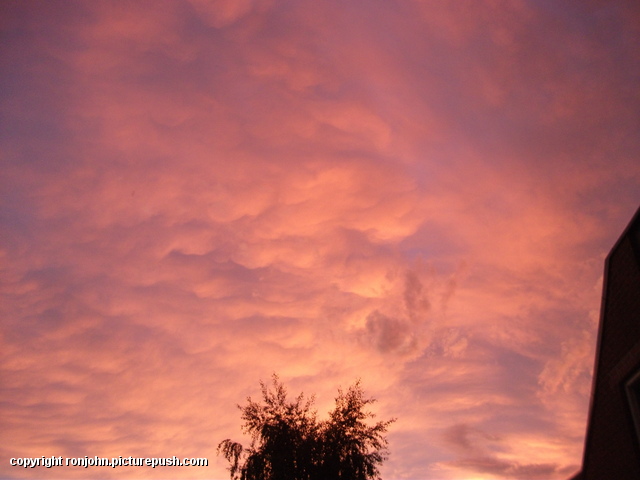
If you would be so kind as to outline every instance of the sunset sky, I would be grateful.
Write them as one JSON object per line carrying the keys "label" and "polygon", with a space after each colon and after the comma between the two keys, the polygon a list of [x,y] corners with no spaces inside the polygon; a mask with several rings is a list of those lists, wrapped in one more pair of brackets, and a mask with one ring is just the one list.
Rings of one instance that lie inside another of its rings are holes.
{"label": "sunset sky", "polygon": [[[229,478],[224,459],[216,455],[216,444],[229,437],[246,443],[236,405],[260,396],[259,382],[277,372],[291,394],[315,394],[319,418],[325,417],[338,391],[359,378],[380,419],[397,417],[388,434],[390,456],[381,469],[384,480],[565,480],[580,467],[587,416],[605,257],[640,204],[640,3],[628,1],[210,0],[89,1],[1,0],[0,9],[0,478]],[[9,466],[10,457],[68,456],[208,457],[209,467],[25,468]]]}

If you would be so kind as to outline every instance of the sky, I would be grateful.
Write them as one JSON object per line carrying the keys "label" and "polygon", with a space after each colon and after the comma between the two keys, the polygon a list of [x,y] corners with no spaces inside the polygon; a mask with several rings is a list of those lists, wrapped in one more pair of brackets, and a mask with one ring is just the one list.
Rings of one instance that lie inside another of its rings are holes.
{"label": "sky", "polygon": [[[0,1],[0,432],[0,475],[4,478],[229,478],[224,459],[216,455],[216,445],[227,437],[246,443],[237,405],[260,397],[260,383],[277,373],[292,395],[315,394],[318,417],[325,418],[338,391],[359,380],[379,420],[398,418],[388,431],[389,457],[380,470],[385,480],[564,480],[580,468],[587,419],[605,257],[640,204],[640,8],[636,2],[559,1],[273,0]],[[10,457],[207,457],[209,467],[60,467],[27,469],[10,465]]]}

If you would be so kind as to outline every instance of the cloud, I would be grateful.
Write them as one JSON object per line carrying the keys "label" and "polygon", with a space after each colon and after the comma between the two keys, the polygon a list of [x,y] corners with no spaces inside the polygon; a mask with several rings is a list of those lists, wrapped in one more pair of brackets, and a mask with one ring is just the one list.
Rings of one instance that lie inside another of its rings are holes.
{"label": "cloud", "polygon": [[189,2],[195,9],[201,18],[213,27],[220,28],[227,27],[231,25],[249,14],[258,5],[265,5],[269,2],[257,2],[250,0],[243,0],[238,2],[230,1],[190,0]]}
{"label": "cloud", "polygon": [[[447,354],[459,355],[466,348],[466,340],[446,326],[446,305],[452,294],[452,277],[446,282],[437,275],[433,268],[417,263],[400,275],[388,272],[384,299],[381,307],[373,310],[366,317],[361,334],[366,341],[383,353],[393,353],[414,356],[423,354],[427,349],[439,349]],[[384,309],[388,313],[383,313],[380,308]]]}
{"label": "cloud", "polygon": [[[501,478],[565,478],[579,461],[582,449],[604,256],[638,204],[639,170],[637,164],[637,9],[626,6],[543,6],[520,1],[454,6],[435,3],[292,2],[195,0],[114,5],[7,2],[0,49],[2,130],[1,273],[2,430],[14,440],[2,456],[165,455],[210,456],[211,470],[64,470],[64,476],[163,477],[226,477],[224,462],[214,459],[218,439],[241,437],[236,404],[258,393],[258,381],[278,372],[293,392],[317,393],[319,414],[327,412],[337,389],[360,377],[381,418],[399,417],[390,434],[392,454],[383,471],[384,478],[467,478],[470,473]],[[11,470],[5,464],[3,476],[41,476],[41,472]]]}
{"label": "cloud", "polygon": [[383,352],[394,350],[404,351],[416,349],[416,341],[411,334],[408,325],[396,319],[387,317],[377,311],[373,311],[367,318],[366,323],[367,334],[372,337],[376,347]]}
{"label": "cloud", "polygon": [[[568,475],[576,471],[577,465],[561,465],[550,463],[525,463],[509,459],[509,444],[505,439],[491,435],[481,430],[465,424],[458,424],[450,427],[444,431],[443,436],[444,441],[459,453],[460,458],[442,465],[445,469],[452,467],[463,471],[479,473],[486,473],[498,476],[502,478],[510,478],[527,479],[546,478],[557,475]],[[534,457],[537,452],[530,452]]]}

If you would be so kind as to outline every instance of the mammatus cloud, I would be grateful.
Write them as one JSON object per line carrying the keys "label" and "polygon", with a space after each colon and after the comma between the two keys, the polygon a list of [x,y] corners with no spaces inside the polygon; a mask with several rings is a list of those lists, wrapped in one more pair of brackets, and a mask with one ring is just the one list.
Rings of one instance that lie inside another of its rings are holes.
{"label": "mammatus cloud", "polygon": [[[0,449],[2,458],[33,456],[209,456],[209,469],[158,469],[64,470],[63,477],[226,478],[225,463],[214,455],[219,439],[241,437],[236,404],[257,393],[259,381],[277,371],[292,393],[316,394],[319,416],[329,410],[335,392],[360,377],[381,418],[398,417],[389,435],[391,456],[383,468],[383,478],[567,478],[581,461],[604,257],[638,204],[637,73],[638,8],[622,5],[545,6],[524,1],[460,6],[437,3],[197,1],[97,3],[6,2],[1,27],[0,145],[2,168],[0,215],[2,430],[13,441]],[[16,469],[3,460],[1,474],[9,478],[41,478],[42,470]]]}

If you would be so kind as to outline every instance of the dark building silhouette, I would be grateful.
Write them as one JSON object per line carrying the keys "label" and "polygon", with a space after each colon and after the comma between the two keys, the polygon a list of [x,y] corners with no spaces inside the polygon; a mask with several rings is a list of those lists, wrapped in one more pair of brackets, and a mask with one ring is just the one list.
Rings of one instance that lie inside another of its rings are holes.
{"label": "dark building silhouette", "polygon": [[570,480],[640,480],[640,208],[612,249],[606,260],[600,321],[590,407],[583,458],[582,470]]}

